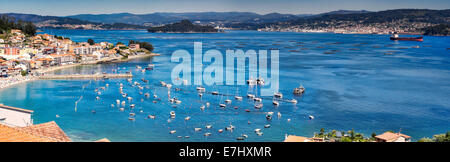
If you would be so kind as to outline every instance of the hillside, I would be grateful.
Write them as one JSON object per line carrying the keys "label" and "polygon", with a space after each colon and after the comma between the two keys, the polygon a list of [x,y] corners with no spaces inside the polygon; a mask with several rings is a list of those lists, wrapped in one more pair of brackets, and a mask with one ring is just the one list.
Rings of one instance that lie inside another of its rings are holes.
{"label": "hillside", "polygon": [[363,11],[357,12],[353,12],[343,11],[306,17],[288,21],[274,23],[256,24],[256,26],[249,26],[252,28],[256,28],[260,30],[271,31],[297,31],[306,32],[310,31],[319,32],[358,33],[381,33],[386,34],[393,31],[396,31],[404,33],[421,33],[423,28],[433,26],[439,24],[450,24],[450,9],[444,10],[412,9],[396,9],[394,10],[390,10],[374,12]]}
{"label": "hillside", "polygon": [[424,35],[442,36],[450,36],[450,24],[441,24],[433,26],[432,26],[422,29],[424,33]]}
{"label": "hillside", "polygon": [[31,22],[39,28],[52,28],[75,29],[146,29],[143,26],[120,23],[107,24],[82,20],[77,19],[73,18],[64,17],[50,16],[45,16],[30,14],[8,13],[0,14],[0,15],[4,15],[15,19],[15,21],[26,21]]}
{"label": "hillside", "polygon": [[209,26],[196,25],[192,24],[189,20],[182,20],[181,22],[177,23],[170,24],[159,27],[153,27],[148,29],[148,32],[155,33],[209,33],[218,32],[218,30],[213,27]]}
{"label": "hillside", "polygon": [[68,16],[68,18],[72,18],[94,22],[103,23],[124,23],[140,25],[162,25],[182,21],[180,20],[200,21],[200,24],[221,24],[244,23],[267,23],[292,20],[296,19],[300,17],[295,15],[274,13],[263,15],[258,14],[249,12],[198,12],[178,13],[174,13],[156,12],[158,13],[144,14],[133,14],[129,13],[109,14],[101,14],[97,15],[89,14],[85,14]]}

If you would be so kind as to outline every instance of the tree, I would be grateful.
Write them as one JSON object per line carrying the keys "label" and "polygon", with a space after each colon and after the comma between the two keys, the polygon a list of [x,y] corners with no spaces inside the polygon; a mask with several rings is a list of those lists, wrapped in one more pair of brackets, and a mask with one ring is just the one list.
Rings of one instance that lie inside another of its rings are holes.
{"label": "tree", "polygon": [[95,43],[93,39],[89,39],[88,38],[87,43],[89,43],[89,45],[94,45]]}
{"label": "tree", "polygon": [[324,128],[321,128],[320,130],[320,134],[318,135],[323,136],[325,131]]}
{"label": "tree", "polygon": [[349,130],[350,137],[352,140],[355,139],[355,133],[353,128],[350,132]]}

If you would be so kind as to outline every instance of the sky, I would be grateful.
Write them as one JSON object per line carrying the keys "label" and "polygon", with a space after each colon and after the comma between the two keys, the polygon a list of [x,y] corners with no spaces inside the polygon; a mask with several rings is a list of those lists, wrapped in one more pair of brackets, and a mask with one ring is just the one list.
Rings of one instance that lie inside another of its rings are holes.
{"label": "sky", "polygon": [[21,13],[56,16],[65,16],[79,14],[100,14],[121,13],[125,12],[139,14],[144,14],[158,12],[210,12],[208,11],[221,12],[235,11],[244,12],[253,12],[261,14],[273,13],[274,12],[289,14],[315,14],[338,10],[361,10],[378,11],[390,9],[409,8],[432,9],[450,9],[450,4],[449,0],[0,0],[0,13]]}

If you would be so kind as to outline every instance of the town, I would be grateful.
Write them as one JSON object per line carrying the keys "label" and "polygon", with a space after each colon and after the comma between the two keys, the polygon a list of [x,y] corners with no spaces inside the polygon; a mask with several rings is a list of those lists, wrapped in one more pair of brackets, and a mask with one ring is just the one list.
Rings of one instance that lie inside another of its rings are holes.
{"label": "town", "polygon": [[105,62],[119,61],[139,57],[158,55],[152,52],[153,46],[146,42],[138,42],[131,41],[128,46],[120,42],[116,44],[105,42],[96,43],[91,39],[86,42],[75,42],[68,38],[46,34],[38,34],[34,36],[27,36],[20,30],[14,28],[0,36],[0,89],[26,81],[32,80],[39,76],[43,75],[47,72],[73,66],[89,64],[95,64]]}
{"label": "town", "polygon": [[[394,32],[405,34],[415,34],[419,35],[422,34],[420,30],[421,29],[435,25],[431,23],[417,22],[409,22],[406,20],[398,20],[400,21],[368,24],[363,24],[358,22],[352,21],[325,21],[312,24],[290,25],[282,24],[284,25],[273,25],[258,29],[258,31],[273,32],[300,32],[323,33],[327,33],[350,34],[391,34]],[[327,24],[325,25],[316,25],[318,24]]]}

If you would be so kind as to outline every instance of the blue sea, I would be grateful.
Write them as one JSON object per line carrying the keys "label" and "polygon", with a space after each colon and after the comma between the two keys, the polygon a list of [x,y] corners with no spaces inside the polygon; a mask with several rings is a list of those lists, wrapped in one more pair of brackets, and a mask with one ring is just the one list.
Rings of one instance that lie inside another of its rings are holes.
{"label": "blue sea", "polygon": [[[98,42],[105,41],[113,43],[137,40],[151,42],[161,56],[133,60],[128,62],[82,66],[56,71],[55,74],[66,74],[107,72],[112,73],[115,68],[120,74],[131,70],[134,75],[133,82],[138,82],[145,88],[141,90],[124,79],[94,80],[39,80],[18,85],[0,91],[0,103],[17,107],[34,110],[34,124],[55,121],[73,141],[90,141],[106,138],[112,141],[167,141],[174,142],[183,141],[210,142],[234,141],[243,134],[249,135],[244,141],[283,141],[286,134],[311,137],[323,127],[326,131],[336,130],[345,131],[353,129],[369,137],[372,132],[379,134],[391,130],[412,136],[414,140],[450,131],[450,49],[450,37],[437,37],[425,36],[424,42],[390,41],[388,35],[343,34],[321,33],[294,33],[243,31],[228,31],[224,33],[204,34],[178,34],[148,33],[144,31],[44,30],[44,33],[67,37],[75,41],[85,41],[90,38]],[[254,102],[244,97],[255,89],[246,85],[236,86],[205,86],[207,91],[216,91],[232,95],[228,96],[213,96],[207,93],[200,98],[194,86],[174,86],[169,94],[183,101],[178,106],[167,102],[168,90],[158,84],[160,80],[171,84],[170,73],[177,64],[170,61],[171,55],[174,51],[182,49],[193,52],[194,42],[203,42],[203,51],[210,49],[220,50],[224,55],[226,49],[260,50],[279,49],[280,81],[280,90],[286,99],[298,99],[298,104],[283,102],[278,107],[272,106],[272,97],[263,97],[264,108],[258,110],[253,108]],[[130,109],[128,100],[125,106],[116,106],[116,100],[126,101],[119,92],[119,83],[124,85],[123,91],[133,98],[134,109]],[[307,90],[303,96],[293,96],[292,89],[302,84]],[[141,72],[136,66],[146,67],[149,63],[156,66],[152,71]],[[233,102],[225,108],[220,108],[218,104],[229,98]],[[217,129],[223,129],[231,124],[235,126],[234,132],[226,131],[219,133]],[[270,121],[265,118],[265,112],[275,112],[275,117]],[[94,89],[110,85],[98,95]],[[130,112],[136,113],[135,121],[128,120]],[[234,100],[234,95],[244,96],[243,101]],[[199,108],[207,102],[212,104],[204,110]],[[259,136],[253,131],[259,127],[263,135]],[[177,117],[170,119],[169,111],[174,111]],[[150,98],[143,97],[139,92],[151,94]],[[146,119],[149,114],[154,114],[156,119]],[[157,95],[162,100],[153,100],[153,94]],[[309,120],[308,115],[313,115],[315,119]],[[196,133],[193,128],[203,128]],[[277,112],[282,114],[281,118],[276,117]],[[263,128],[267,124],[271,124],[271,128]],[[172,130],[176,130],[176,134],[168,134]],[[141,82],[142,77],[150,82]],[[125,111],[119,111],[119,107],[124,107]],[[210,130],[204,127],[212,124]],[[192,119],[184,121],[188,115]],[[208,131],[211,136],[204,136]],[[75,101],[78,101],[75,112]]]}

